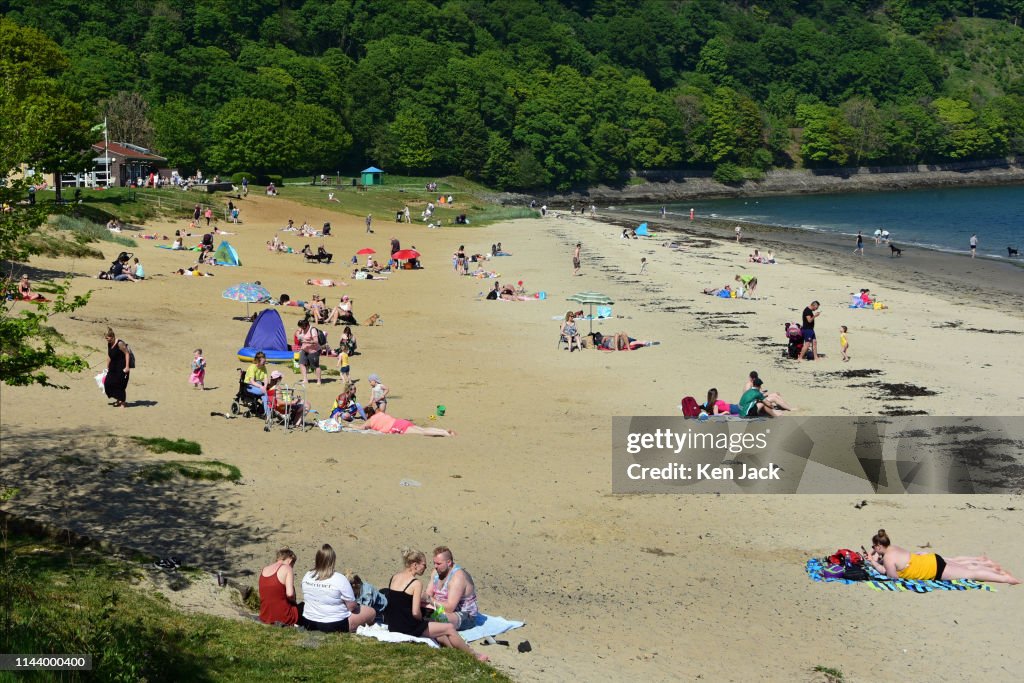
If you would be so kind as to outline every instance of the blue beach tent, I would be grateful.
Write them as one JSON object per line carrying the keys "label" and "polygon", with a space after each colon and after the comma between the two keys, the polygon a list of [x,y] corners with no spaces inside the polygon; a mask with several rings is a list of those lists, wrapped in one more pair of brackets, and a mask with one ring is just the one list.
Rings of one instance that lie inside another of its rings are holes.
{"label": "blue beach tent", "polygon": [[217,265],[228,266],[242,266],[236,250],[226,241],[222,241],[218,248],[214,253],[214,260]]}
{"label": "blue beach tent", "polygon": [[268,362],[292,362],[294,354],[289,345],[282,319],[277,311],[273,309],[265,309],[257,315],[249,330],[243,346],[237,353],[239,360],[252,363],[256,353],[260,351],[264,352]]}
{"label": "blue beach tent", "polygon": [[648,228],[648,224],[645,222],[639,225],[636,230],[636,234],[639,236],[649,236]]}

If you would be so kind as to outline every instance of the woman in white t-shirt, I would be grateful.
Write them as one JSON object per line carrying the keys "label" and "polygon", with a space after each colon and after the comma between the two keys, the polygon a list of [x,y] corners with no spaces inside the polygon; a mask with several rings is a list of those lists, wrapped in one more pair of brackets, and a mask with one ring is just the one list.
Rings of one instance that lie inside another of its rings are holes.
{"label": "woman in white t-shirt", "polygon": [[335,571],[336,553],[329,544],[324,544],[315,556],[315,567],[303,577],[301,584],[304,601],[302,614],[297,624],[309,630],[327,632],[355,632],[359,626],[374,623],[377,613],[371,608],[357,603],[350,583],[344,575]]}

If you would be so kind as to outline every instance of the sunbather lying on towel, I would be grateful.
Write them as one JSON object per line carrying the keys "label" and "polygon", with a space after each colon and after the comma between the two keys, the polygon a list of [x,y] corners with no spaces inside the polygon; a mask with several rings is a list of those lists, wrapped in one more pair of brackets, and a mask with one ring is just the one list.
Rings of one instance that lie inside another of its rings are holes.
{"label": "sunbather lying on towel", "polygon": [[944,580],[967,579],[1016,585],[1021,581],[1011,575],[986,556],[974,557],[961,556],[945,559],[936,553],[912,554],[907,549],[890,545],[890,539],[883,528],[872,539],[872,548],[866,559],[880,572],[892,579],[898,578],[912,580]]}
{"label": "sunbather lying on towel", "polygon": [[386,413],[376,411],[373,407],[365,406],[366,421],[363,425],[352,428],[360,430],[372,430],[387,434],[413,434],[444,437],[455,436],[457,432],[440,428],[427,428],[418,426],[407,420],[396,418]]}
{"label": "sunbather lying on towel", "polygon": [[349,286],[342,281],[338,281],[329,279],[307,279],[306,284],[308,285],[328,287],[343,286]]}
{"label": "sunbather lying on towel", "polygon": [[627,351],[654,345],[658,342],[637,340],[631,337],[625,332],[620,332],[610,336],[606,336],[599,332],[595,332],[587,335],[583,340],[583,344],[584,348],[592,348],[602,350],[612,350]]}

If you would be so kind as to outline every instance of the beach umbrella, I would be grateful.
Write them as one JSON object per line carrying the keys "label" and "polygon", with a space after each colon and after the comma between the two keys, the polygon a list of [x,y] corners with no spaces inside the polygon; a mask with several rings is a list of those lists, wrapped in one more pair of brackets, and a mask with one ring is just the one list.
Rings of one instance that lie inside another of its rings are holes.
{"label": "beach umbrella", "polygon": [[419,258],[421,254],[417,251],[412,249],[403,249],[392,254],[392,258],[397,261],[411,260]]}
{"label": "beach umbrella", "polygon": [[367,255],[374,254],[376,253],[374,249],[370,248],[364,248],[355,253],[358,255]]}
{"label": "beach umbrella", "polygon": [[590,332],[593,333],[593,305],[611,305],[615,303],[606,295],[596,292],[581,292],[568,297],[567,300],[590,306]]}
{"label": "beach umbrella", "polygon": [[230,287],[222,293],[222,298],[246,303],[246,316],[249,317],[249,304],[254,303],[270,301],[272,296],[268,290],[261,285],[250,283],[243,283]]}

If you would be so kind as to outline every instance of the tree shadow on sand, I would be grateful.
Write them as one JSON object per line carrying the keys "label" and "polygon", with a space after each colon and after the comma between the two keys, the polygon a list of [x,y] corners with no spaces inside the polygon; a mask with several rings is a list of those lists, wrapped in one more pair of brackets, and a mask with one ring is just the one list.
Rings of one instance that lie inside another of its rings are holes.
{"label": "tree shadow on sand", "polygon": [[129,438],[105,434],[87,428],[65,433],[30,433],[28,429],[5,427],[0,486],[19,489],[15,497],[1,506],[15,515],[44,522],[121,547],[161,557],[176,556],[186,565],[205,568],[228,568],[234,559],[243,560],[242,547],[265,541],[272,529],[259,529],[257,519],[239,513],[240,505],[234,487],[245,483],[199,481],[178,476],[162,482],[145,477],[145,466],[176,460],[213,460],[216,455],[186,456],[172,453],[152,454]]}

